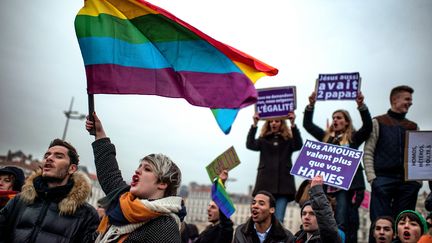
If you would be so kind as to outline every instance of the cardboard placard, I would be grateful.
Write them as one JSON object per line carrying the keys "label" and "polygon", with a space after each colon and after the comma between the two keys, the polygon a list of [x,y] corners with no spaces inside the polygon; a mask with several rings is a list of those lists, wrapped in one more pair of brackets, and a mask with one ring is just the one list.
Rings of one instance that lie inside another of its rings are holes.
{"label": "cardboard placard", "polygon": [[217,178],[221,172],[225,169],[229,171],[241,163],[238,156],[233,146],[232,146],[220,155],[208,165],[206,167],[207,172],[212,183],[214,182],[215,178]]}

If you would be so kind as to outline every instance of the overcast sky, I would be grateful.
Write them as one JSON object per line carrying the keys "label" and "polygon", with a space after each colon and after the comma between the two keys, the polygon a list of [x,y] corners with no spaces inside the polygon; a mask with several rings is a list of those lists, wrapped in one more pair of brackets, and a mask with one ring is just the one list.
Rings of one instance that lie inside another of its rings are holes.
{"label": "overcast sky", "polygon": [[[431,60],[432,52],[432,0],[361,0],[356,1],[340,0],[220,0],[216,1],[200,0],[161,0],[150,2],[165,9],[214,38],[249,54],[279,69],[278,76],[261,78],[257,83],[257,88],[297,85],[297,123],[301,127],[303,111],[319,73],[360,72],[365,100],[373,116],[386,112],[389,107],[388,96],[391,88],[397,85],[406,84],[415,88],[414,103],[407,117],[417,122],[422,130],[432,130],[431,100],[432,76]],[[13,0],[1,0],[0,8],[0,154],[20,150],[40,160],[51,140],[62,136],[66,118],[63,112],[69,108],[71,98],[75,97],[74,110],[87,113],[86,78],[82,59],[74,29],[74,17],[83,4],[80,0],[41,0],[35,1]],[[245,140],[252,121],[253,106],[241,110],[229,135],[224,135],[219,129],[209,109],[191,106],[184,99],[172,99],[153,96],[133,96],[95,95],[95,107],[107,133],[117,147],[117,156],[125,179],[129,181],[140,158],[150,153],[160,152],[168,155],[178,164],[183,173],[183,182],[187,184],[192,181],[206,184],[210,182],[204,167],[233,144],[242,162],[229,176],[237,180],[228,184],[230,192],[247,192],[248,185],[254,184],[259,153],[245,149]],[[94,139],[84,130],[84,121],[71,120],[66,139],[76,146],[83,165],[94,171],[91,143]],[[333,111],[338,108],[349,109],[357,128],[361,126],[358,112],[354,101],[317,102],[314,122],[323,127]],[[312,139],[302,127],[303,139]]]}

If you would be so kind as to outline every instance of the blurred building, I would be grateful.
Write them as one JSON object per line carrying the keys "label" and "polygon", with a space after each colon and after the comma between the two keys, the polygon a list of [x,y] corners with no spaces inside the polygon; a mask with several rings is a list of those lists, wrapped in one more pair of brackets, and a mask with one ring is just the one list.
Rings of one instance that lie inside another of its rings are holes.
{"label": "blurred building", "polygon": [[11,152],[10,149],[6,155],[0,155],[0,167],[11,166],[19,167],[23,170],[26,177],[32,173],[35,170],[42,167],[42,163],[41,162],[37,160],[32,158],[32,155],[26,155],[21,151]]}
{"label": "blurred building", "polygon": [[[209,223],[207,219],[207,207],[211,199],[211,185],[200,185],[194,182],[191,182],[188,187],[181,186],[182,195],[188,195],[184,198],[187,211],[186,222],[196,224],[201,232]],[[234,223],[234,227],[244,223],[250,218],[250,206],[252,199],[251,192],[252,187],[249,187],[249,192],[246,194],[230,193],[229,195],[234,204],[236,209],[235,213],[231,217],[231,219]],[[290,203],[287,208],[284,223],[289,230],[295,233],[300,227],[300,208],[294,203]]]}

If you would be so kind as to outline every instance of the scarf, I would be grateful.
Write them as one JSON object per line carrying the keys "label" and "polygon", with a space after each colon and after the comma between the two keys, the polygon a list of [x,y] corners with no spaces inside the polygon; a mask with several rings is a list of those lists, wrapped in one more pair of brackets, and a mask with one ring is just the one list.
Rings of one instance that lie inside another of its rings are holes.
{"label": "scarf", "polygon": [[129,192],[125,192],[120,197],[116,204],[112,207],[102,219],[97,230],[99,235],[95,242],[116,242],[121,237],[120,241],[126,239],[121,235],[126,235],[132,232],[149,221],[162,215],[169,215],[174,218],[178,226],[180,227],[180,219],[176,214],[182,209],[181,205],[182,199],[179,197],[172,196],[150,201],[146,199],[140,199],[134,196]]}
{"label": "scarf", "polygon": [[65,185],[50,188],[47,183],[45,179],[41,176],[37,176],[33,181],[33,185],[35,189],[38,196],[47,200],[55,202],[59,202],[66,198],[67,196],[74,186],[74,181],[70,178]]}
{"label": "scarf", "polygon": [[16,191],[0,191],[0,209],[4,207],[7,203],[10,200],[15,197],[17,193],[20,193]]}

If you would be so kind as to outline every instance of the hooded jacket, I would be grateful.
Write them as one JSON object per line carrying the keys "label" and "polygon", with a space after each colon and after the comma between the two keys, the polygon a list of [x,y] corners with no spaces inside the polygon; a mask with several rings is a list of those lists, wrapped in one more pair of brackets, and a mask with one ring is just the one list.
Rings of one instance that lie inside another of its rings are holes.
{"label": "hooded jacket", "polygon": [[94,207],[86,202],[91,192],[91,185],[86,176],[80,172],[75,172],[66,185],[52,188],[48,187],[41,177],[42,171],[38,170],[31,175],[26,181],[20,194],[11,200],[0,212],[0,242],[18,242],[22,243],[29,242],[47,242],[51,243],[60,242],[93,242],[96,237],[96,229],[99,223],[98,215]]}

